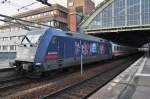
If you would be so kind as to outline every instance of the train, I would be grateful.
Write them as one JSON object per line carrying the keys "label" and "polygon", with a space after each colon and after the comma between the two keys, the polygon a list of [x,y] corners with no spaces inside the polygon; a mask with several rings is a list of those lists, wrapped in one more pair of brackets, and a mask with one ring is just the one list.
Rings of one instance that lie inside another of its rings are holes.
{"label": "train", "polygon": [[81,62],[81,55],[82,57],[83,64],[106,60],[108,59],[112,59],[114,57],[122,56],[128,54],[130,54],[136,51],[138,49],[126,46],[122,46],[114,43],[108,40],[88,35],[81,33],[75,33],[63,31],[59,29],[53,28],[45,28],[43,29],[38,29],[30,31],[24,37],[18,46],[17,56],[16,57],[14,61],[10,63],[11,68],[12,67],[16,67],[18,71],[23,71],[27,73],[37,74],[41,75],[43,72],[55,70],[79,65]]}
{"label": "train", "polygon": [[137,50],[139,49],[132,47],[121,45],[116,44],[112,42],[111,45],[112,43],[112,56],[114,57],[118,57],[128,55],[133,54],[139,51]]}

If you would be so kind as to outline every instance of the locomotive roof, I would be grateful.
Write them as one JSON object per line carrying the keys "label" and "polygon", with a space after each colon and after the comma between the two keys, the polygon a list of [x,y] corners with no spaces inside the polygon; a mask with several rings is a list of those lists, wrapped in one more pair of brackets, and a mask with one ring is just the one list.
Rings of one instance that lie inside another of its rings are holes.
{"label": "locomotive roof", "polygon": [[[75,32],[77,33],[67,32],[66,35],[72,36],[72,37],[82,39],[92,40],[97,41],[101,41],[99,40],[103,41],[107,41],[101,38],[97,37],[96,37],[89,35],[81,33],[79,33]],[[70,35],[70,34],[71,34],[72,35]]]}
{"label": "locomotive roof", "polygon": [[96,41],[107,41],[107,40],[100,38],[85,34],[76,32],[74,33],[75,32],[70,32],[62,31],[61,29],[51,28],[45,28],[41,29],[37,29],[30,31],[29,30],[29,34],[30,34],[34,35],[39,34],[43,35],[46,31],[49,31],[52,35],[61,36],[69,37],[73,38],[82,39]]}
{"label": "locomotive roof", "polygon": [[[76,33],[72,32],[69,32],[63,31],[59,29],[54,29],[54,35],[65,36],[67,36],[73,38],[82,39],[96,41],[107,41],[104,39],[100,38],[89,35],[81,33],[75,32]],[[59,33],[57,33],[58,31]],[[56,33],[56,31],[57,31],[57,32]],[[61,32],[62,33],[60,33],[60,32]]]}

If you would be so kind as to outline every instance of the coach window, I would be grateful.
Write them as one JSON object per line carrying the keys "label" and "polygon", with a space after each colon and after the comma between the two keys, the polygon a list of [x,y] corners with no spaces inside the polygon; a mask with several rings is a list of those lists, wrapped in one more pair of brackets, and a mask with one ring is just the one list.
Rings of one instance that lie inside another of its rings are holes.
{"label": "coach window", "polygon": [[116,50],[119,51],[119,47],[117,46],[116,45]]}
{"label": "coach window", "polygon": [[124,51],[124,47],[121,47],[121,51]]}
{"label": "coach window", "polygon": [[114,50],[116,51],[116,46],[114,46]]}
{"label": "coach window", "polygon": [[120,45],[118,48],[119,52],[121,49]]}

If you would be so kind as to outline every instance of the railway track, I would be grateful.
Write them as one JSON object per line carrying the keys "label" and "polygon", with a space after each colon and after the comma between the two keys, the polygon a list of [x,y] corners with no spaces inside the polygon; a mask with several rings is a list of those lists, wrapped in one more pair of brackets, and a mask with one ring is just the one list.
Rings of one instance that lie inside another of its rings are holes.
{"label": "railway track", "polygon": [[130,61],[125,63],[127,64],[121,65],[121,64],[114,67],[116,68],[111,68],[108,70],[102,72],[93,77],[90,78],[77,83],[64,88],[59,90],[56,92],[50,94],[42,98],[43,99],[86,99],[96,91],[99,89],[115,77],[130,65],[135,61],[135,57],[133,60],[133,57],[127,60]]}
{"label": "railway track", "polygon": [[0,69],[0,92],[1,92],[10,88],[17,86],[22,85],[28,82],[30,80],[26,78],[17,74],[15,70],[15,68],[3,68],[5,69]]}
{"label": "railway track", "polygon": [[0,80],[4,78],[6,78],[13,75],[16,75],[15,68],[3,68],[5,69],[0,69]]}
{"label": "railway track", "polygon": [[3,68],[5,69],[0,69],[0,73],[1,72],[13,71],[16,69],[14,68]]}
{"label": "railway track", "polygon": [[20,86],[29,82],[30,80],[22,76],[14,76],[16,77],[11,77],[6,79],[0,80],[0,92],[1,92],[8,89],[18,86]]}

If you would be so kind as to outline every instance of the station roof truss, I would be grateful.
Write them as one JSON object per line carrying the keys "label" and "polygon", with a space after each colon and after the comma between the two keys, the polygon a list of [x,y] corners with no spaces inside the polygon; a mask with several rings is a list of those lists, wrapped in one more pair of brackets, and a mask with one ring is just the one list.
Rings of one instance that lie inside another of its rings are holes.
{"label": "station roof truss", "polygon": [[84,20],[80,23],[81,31],[82,31],[86,34],[90,34],[105,38],[105,39],[109,39],[115,42],[123,43],[127,45],[140,47],[141,46],[146,43],[150,42],[150,0],[105,0],[97,6],[92,12],[90,15],[83,19]]}

